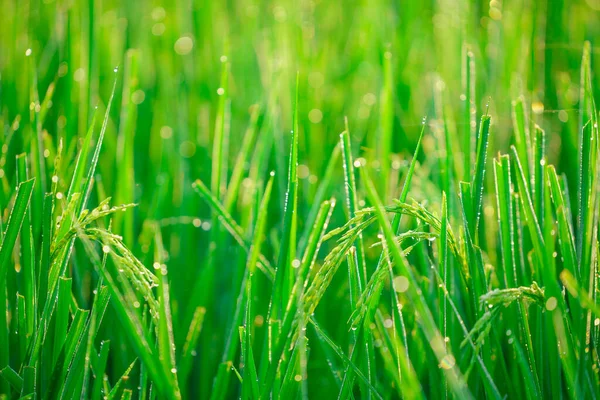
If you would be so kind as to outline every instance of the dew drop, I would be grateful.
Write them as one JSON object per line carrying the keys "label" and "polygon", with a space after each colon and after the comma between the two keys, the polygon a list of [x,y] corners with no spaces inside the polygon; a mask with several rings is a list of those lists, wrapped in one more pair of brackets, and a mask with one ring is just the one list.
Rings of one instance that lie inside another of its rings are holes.
{"label": "dew drop", "polygon": [[444,356],[441,362],[440,363],[440,368],[448,370],[448,369],[452,369],[455,365],[456,362],[454,357],[453,356],[448,354],[449,355]]}
{"label": "dew drop", "polygon": [[395,291],[401,293],[405,292],[408,288],[409,287],[409,283],[408,279],[404,276],[398,276],[393,279],[393,287]]}
{"label": "dew drop", "polygon": [[546,308],[548,311],[552,311],[556,308],[558,303],[556,298],[554,297],[550,297],[546,302]]}

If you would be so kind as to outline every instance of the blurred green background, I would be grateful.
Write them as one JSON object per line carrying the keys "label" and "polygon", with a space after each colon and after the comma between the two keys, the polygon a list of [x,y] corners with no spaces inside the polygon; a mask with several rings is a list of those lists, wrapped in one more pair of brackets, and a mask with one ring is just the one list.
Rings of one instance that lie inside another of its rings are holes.
{"label": "blurred green background", "polygon": [[[261,159],[252,177],[264,182],[270,170],[278,171],[276,179],[277,202],[270,215],[270,227],[280,227],[284,199],[295,80],[299,76],[299,141],[300,216],[307,214],[347,116],[354,148],[369,160],[381,160],[381,141],[391,140],[392,169],[405,169],[405,155],[413,152],[425,116],[429,134],[424,138],[424,154],[436,154],[445,121],[458,154],[462,150],[459,135],[472,124],[461,112],[465,107],[465,59],[473,59],[477,82],[473,92],[477,117],[488,108],[492,118],[492,148],[505,151],[512,141],[511,101],[523,95],[533,122],[547,130],[549,160],[565,172],[573,186],[577,180],[577,170],[560,166],[577,158],[579,71],[584,40],[591,40],[593,59],[598,53],[597,40],[600,34],[600,0],[414,1],[327,1],[323,0],[265,1],[235,0],[213,1],[54,1],[0,0],[0,139],[3,145],[0,161],[0,203],[5,207],[15,182],[15,155],[24,151],[44,160],[39,164],[55,177],[59,190],[66,191],[77,151],[98,106],[97,130],[116,77],[117,90],[100,159],[93,202],[111,195],[115,204],[133,202],[140,206],[114,219],[113,228],[144,262],[148,260],[148,224],[157,221],[162,226],[167,250],[176,340],[180,344],[189,324],[187,317],[199,300],[192,283],[199,278],[209,249],[210,209],[192,192],[191,183],[198,178],[210,183],[213,133],[222,127],[226,140],[224,176],[230,175],[252,117],[258,129],[254,157]],[[213,330],[202,334],[206,343],[221,343],[241,278],[237,269],[246,259],[232,240],[231,245],[216,248],[219,272],[213,287]],[[88,300],[94,275],[76,263],[86,252],[76,250],[73,264],[77,295],[83,304]],[[50,90],[54,92],[40,133],[43,146],[36,146],[38,129],[31,114]],[[234,214],[255,200],[253,180],[247,177],[231,209]],[[120,341],[123,352],[112,350],[115,377],[132,361],[125,341]],[[324,323],[335,335],[346,332],[345,318]],[[277,255],[277,230],[272,230],[264,252]],[[210,373],[199,383],[182,382],[206,393],[213,377]],[[215,368],[222,347],[202,350],[213,354],[205,368]],[[438,167],[422,156],[421,176]],[[215,126],[220,103],[224,113],[224,127]],[[343,199],[342,184],[327,193]],[[35,186],[39,193],[50,190],[51,181]],[[599,63],[592,62],[596,92]],[[426,185],[410,195],[426,197]],[[396,194],[392,189],[384,200],[389,202]]]}
{"label": "blurred green background", "polygon": [[[95,105],[102,110],[112,87],[114,66],[125,66],[128,49],[137,51],[137,77],[131,100],[136,105],[135,128],[135,200],[143,199],[160,173],[183,177],[170,184],[182,187],[174,205],[180,204],[189,191],[190,179],[209,174],[210,157],[208,153],[215,118],[223,59],[231,70],[228,90],[232,155],[248,124],[251,105],[260,104],[271,125],[276,148],[286,149],[285,133],[291,126],[292,89],[297,71],[300,76],[301,159],[311,171],[320,171],[344,126],[343,117],[348,116],[354,142],[376,149],[377,132],[382,123],[394,123],[393,151],[412,149],[424,115],[435,123],[434,95],[440,78],[446,84],[446,105],[455,116],[460,112],[461,74],[466,44],[474,54],[477,74],[476,105],[479,114],[489,104],[497,133],[494,138],[502,148],[506,147],[511,127],[510,101],[522,93],[534,107],[536,122],[548,131],[555,158],[562,141],[570,141],[568,125],[577,120],[578,72],[584,39],[593,43],[600,33],[599,0],[571,1],[431,1],[427,2],[365,1],[190,1],[186,2],[38,1],[1,1],[0,55],[2,118],[5,135],[20,115],[19,136],[27,136],[30,77],[35,69],[40,94],[55,82],[54,104],[43,128],[56,147],[61,137],[66,151],[73,151],[74,140],[87,130]],[[117,159],[117,136],[123,121],[118,106],[113,111],[100,171],[110,193]],[[386,53],[390,58],[392,122],[382,122],[379,117]],[[122,79],[118,79],[117,104],[122,101]],[[464,124],[457,120],[453,127],[460,130]],[[168,154],[169,162],[163,163],[163,155]]]}

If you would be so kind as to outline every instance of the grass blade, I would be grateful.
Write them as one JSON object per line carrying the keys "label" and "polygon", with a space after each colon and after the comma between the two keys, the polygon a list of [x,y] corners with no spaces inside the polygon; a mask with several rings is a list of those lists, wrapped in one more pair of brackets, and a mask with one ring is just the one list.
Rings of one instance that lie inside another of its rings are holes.
{"label": "grass blade", "polygon": [[483,200],[484,184],[487,154],[489,139],[490,124],[491,118],[486,115],[481,118],[479,137],[478,137],[477,158],[476,156],[475,173],[472,183],[474,212],[475,216],[475,221],[473,233],[478,232],[479,224]]}

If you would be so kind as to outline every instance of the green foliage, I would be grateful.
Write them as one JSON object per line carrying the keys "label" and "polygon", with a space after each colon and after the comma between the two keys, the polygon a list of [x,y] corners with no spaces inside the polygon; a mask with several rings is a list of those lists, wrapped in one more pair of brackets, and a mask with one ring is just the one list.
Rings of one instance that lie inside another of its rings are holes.
{"label": "green foliage", "polygon": [[0,399],[262,399],[597,398],[600,391],[600,293],[599,282],[600,172],[596,49],[593,40],[600,35],[598,1],[398,1],[171,1],[137,2],[62,0],[24,1],[0,0],[0,223]]}

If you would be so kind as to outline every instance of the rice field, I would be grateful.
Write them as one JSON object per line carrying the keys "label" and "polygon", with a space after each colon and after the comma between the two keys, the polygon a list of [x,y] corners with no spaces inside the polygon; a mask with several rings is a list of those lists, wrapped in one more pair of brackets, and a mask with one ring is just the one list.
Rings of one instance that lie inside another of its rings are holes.
{"label": "rice field", "polygon": [[598,125],[600,6],[599,0],[440,0],[418,1],[370,0],[154,0],[150,1],[80,0],[0,0],[0,399],[464,399],[600,399],[600,132]]}

